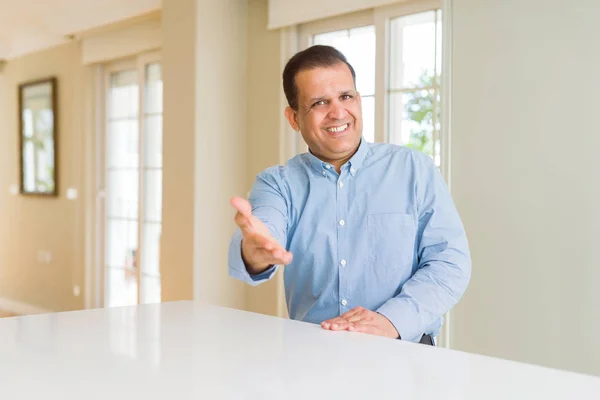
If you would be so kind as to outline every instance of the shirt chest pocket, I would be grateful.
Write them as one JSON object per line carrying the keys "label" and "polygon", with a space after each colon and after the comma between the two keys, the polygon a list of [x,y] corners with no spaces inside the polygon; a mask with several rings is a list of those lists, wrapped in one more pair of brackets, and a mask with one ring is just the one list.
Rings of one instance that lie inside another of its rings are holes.
{"label": "shirt chest pocket", "polygon": [[372,267],[391,269],[406,268],[411,269],[415,251],[415,239],[416,229],[413,215],[407,214],[386,213],[384,214],[374,214],[368,215],[368,246],[369,262]]}

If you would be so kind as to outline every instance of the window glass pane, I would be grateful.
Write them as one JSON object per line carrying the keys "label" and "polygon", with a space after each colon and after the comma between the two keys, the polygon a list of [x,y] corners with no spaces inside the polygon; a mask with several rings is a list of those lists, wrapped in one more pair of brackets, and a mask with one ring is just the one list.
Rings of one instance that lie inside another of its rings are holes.
{"label": "window glass pane", "polygon": [[139,174],[138,169],[132,169],[128,170],[109,170],[107,174],[106,209],[107,218],[119,218],[138,219]]}
{"label": "window glass pane", "polygon": [[375,95],[375,53],[376,49],[375,40],[375,26],[369,26],[352,29],[349,32],[349,49],[344,53],[348,60],[355,70],[357,82],[357,88],[362,96]]}
{"label": "window glass pane", "polygon": [[313,45],[326,45],[334,47],[343,53],[347,54],[349,47],[349,34],[348,30],[343,30],[339,31],[335,31],[316,35],[313,38]]}
{"label": "window glass pane", "polygon": [[136,255],[138,246],[137,242],[138,234],[138,226],[137,222],[114,220],[108,219],[106,227],[106,254],[105,258],[106,266],[106,293],[105,304],[109,307],[132,305],[137,304],[137,289],[138,291],[137,278]]}
{"label": "window glass pane", "polygon": [[151,114],[162,113],[163,106],[162,102],[163,96],[163,87],[161,65],[158,63],[154,63],[146,65],[145,99],[145,106],[144,114]]}
{"label": "window glass pane", "polygon": [[144,217],[145,221],[149,221],[160,222],[162,219],[162,170],[156,170],[153,169],[144,171]]}
{"label": "window glass pane", "polygon": [[108,219],[106,225],[106,253],[105,262],[107,267],[116,268],[135,268],[134,260],[138,245],[138,223],[135,221],[128,221]]}
{"label": "window glass pane", "polygon": [[139,161],[139,146],[138,123],[137,119],[122,119],[107,122],[107,132],[106,145],[107,157],[106,162],[108,168],[138,167]]}
{"label": "window glass pane", "polygon": [[433,157],[433,141],[434,137],[433,126],[433,105],[434,92],[426,90],[420,90],[406,93],[391,93],[389,101],[389,141],[394,144],[405,145],[420,151]]}
{"label": "window glass pane", "polygon": [[395,18],[390,21],[390,89],[430,86],[433,82],[436,60],[436,10]]}
{"label": "window glass pane", "polygon": [[145,116],[144,127],[145,134],[144,141],[144,163],[146,167],[162,167],[162,156],[163,134],[162,136],[163,119],[162,114]]}
{"label": "window glass pane", "polygon": [[159,277],[146,276],[142,276],[141,281],[142,288],[141,295],[141,303],[146,304],[155,303],[159,303],[161,300],[161,282]]}
{"label": "window glass pane", "polygon": [[142,273],[145,276],[149,276],[158,277],[160,274],[159,266],[160,248],[160,241],[162,230],[162,226],[160,223],[146,222],[143,224],[142,243],[142,262],[144,266]]}
{"label": "window glass pane", "polygon": [[138,116],[139,102],[139,95],[138,74],[136,70],[130,70],[126,71],[121,71],[110,74],[108,96],[108,109],[107,116],[109,120],[120,118],[134,118]]}
{"label": "window glass pane", "polygon": [[106,269],[106,284],[112,289],[107,294],[105,301],[106,307],[115,307],[135,305],[137,304],[137,294],[138,288],[137,279],[130,269],[118,268],[112,268],[110,267]]}
{"label": "window glass pane", "polygon": [[436,16],[437,21],[436,30],[436,68],[437,80],[438,80],[437,84],[440,85],[440,79],[442,67],[442,11],[437,9]]}

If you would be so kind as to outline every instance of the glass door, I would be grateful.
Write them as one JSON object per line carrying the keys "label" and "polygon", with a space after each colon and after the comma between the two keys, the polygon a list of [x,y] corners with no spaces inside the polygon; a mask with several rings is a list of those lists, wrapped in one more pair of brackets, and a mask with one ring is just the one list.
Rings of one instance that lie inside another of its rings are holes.
{"label": "glass door", "polygon": [[160,281],[159,254],[162,225],[162,78],[160,62],[157,55],[145,55],[132,60],[107,66],[105,79],[106,107],[104,153],[100,158],[104,163],[104,257],[104,307],[110,307],[131,305],[142,303],[160,302]]}

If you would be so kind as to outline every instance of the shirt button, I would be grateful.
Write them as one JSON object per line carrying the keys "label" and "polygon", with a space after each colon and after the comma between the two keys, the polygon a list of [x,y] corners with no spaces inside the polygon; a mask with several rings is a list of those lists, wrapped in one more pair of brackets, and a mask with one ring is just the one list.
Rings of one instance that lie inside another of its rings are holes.
{"label": "shirt button", "polygon": [[324,166],[328,169],[329,169],[332,167],[328,164]]}
{"label": "shirt button", "polygon": [[339,185],[340,188],[343,188],[344,186],[343,182],[340,182]]}
{"label": "shirt button", "polygon": [[326,172],[324,169],[322,172],[323,176],[327,175],[326,174]]}
{"label": "shirt button", "polygon": [[341,303],[344,307],[345,306],[347,305],[347,300],[345,299],[343,299]]}
{"label": "shirt button", "polygon": [[347,263],[345,259],[342,259],[340,263],[341,263],[342,266],[345,266]]}
{"label": "shirt button", "polygon": [[355,169],[353,168],[350,169],[351,174],[354,174],[355,173]]}
{"label": "shirt button", "polygon": [[345,224],[345,222],[343,219],[339,221],[339,224],[342,226],[346,225]]}

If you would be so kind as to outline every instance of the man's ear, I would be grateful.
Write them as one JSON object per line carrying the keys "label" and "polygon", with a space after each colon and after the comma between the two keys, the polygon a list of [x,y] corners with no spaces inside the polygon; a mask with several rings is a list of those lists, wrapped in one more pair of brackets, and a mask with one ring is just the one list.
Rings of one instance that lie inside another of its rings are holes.
{"label": "man's ear", "polygon": [[287,106],[285,110],[285,115],[292,129],[296,130],[294,131],[299,131],[300,129],[296,119],[297,114],[298,113],[289,106]]}

